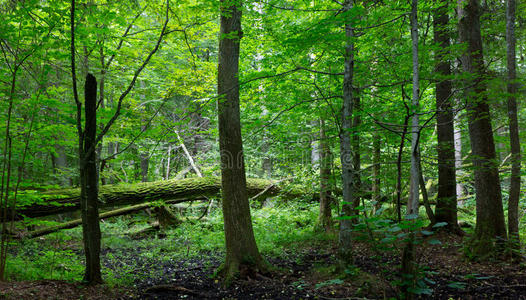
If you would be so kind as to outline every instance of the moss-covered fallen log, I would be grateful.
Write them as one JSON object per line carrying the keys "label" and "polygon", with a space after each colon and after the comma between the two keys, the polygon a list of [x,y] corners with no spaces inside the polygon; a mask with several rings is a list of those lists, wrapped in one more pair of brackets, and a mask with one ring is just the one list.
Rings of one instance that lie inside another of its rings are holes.
{"label": "moss-covered fallen log", "polygon": [[[101,186],[99,190],[99,204],[101,208],[135,205],[158,200],[170,201],[174,203],[183,202],[203,197],[219,195],[221,184],[221,177],[204,177],[178,180],[169,180],[146,183],[111,185]],[[19,220],[24,217],[39,217],[75,211],[80,208],[80,189],[65,189],[43,192],[39,192],[31,204],[17,208],[15,219]],[[296,185],[277,184],[273,181],[261,179],[247,179],[247,188],[250,196],[256,195],[260,198],[279,195],[290,198],[311,195],[303,188]]]}

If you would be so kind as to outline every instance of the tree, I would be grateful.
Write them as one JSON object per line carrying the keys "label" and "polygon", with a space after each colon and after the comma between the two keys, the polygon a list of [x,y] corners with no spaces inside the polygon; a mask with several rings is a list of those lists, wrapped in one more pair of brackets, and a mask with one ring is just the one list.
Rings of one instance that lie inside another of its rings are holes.
{"label": "tree", "polygon": [[372,200],[374,204],[373,213],[375,214],[381,206],[381,201],[380,203],[381,195],[380,179],[381,149],[381,139],[380,134],[376,131],[374,131],[373,136],[372,146],[373,150],[372,165],[373,163],[372,170]]}
{"label": "tree", "polygon": [[239,275],[240,270],[251,272],[268,272],[269,266],[260,254],[254,236],[246,187],[246,179],[241,132],[239,98],[239,63],[240,43],[242,36],[241,20],[242,14],[242,6],[241,1],[232,2],[227,0],[220,0],[221,10],[217,84],[218,94],[217,102],[222,186],[222,207],[223,213],[226,250],[226,260],[217,272],[224,277],[226,285]]}
{"label": "tree", "polygon": [[521,155],[519,135],[519,129],[517,113],[517,106],[516,95],[517,91],[516,58],[516,45],[515,26],[516,4],[516,0],[507,0],[506,13],[506,30],[508,83],[507,87],[508,97],[507,109],[508,107],[509,128],[511,151],[511,160],[512,164],[510,185],[509,189],[508,212],[508,229],[509,237],[513,244],[513,249],[520,249],[519,232],[518,223],[519,225],[518,207],[519,203],[521,179]]}
{"label": "tree", "polygon": [[351,236],[352,222],[351,218],[355,213],[353,206],[356,191],[354,189],[355,172],[353,164],[352,145],[351,141],[353,106],[354,99],[353,94],[354,58],[354,31],[351,22],[351,11],[353,7],[353,0],[346,0],[343,4],[343,11],[346,15],[346,19],[344,23],[345,33],[344,72],[343,89],[343,101],[341,113],[341,120],[339,136],[340,142],[340,159],[342,167],[342,182],[343,188],[342,217],[340,224],[339,234],[340,252],[339,254],[341,263],[344,265],[351,263],[352,257],[352,238]]}
{"label": "tree", "polygon": [[460,41],[466,45],[466,51],[461,58],[463,70],[470,76],[465,82],[464,86],[468,119],[468,125],[474,171],[474,183],[476,194],[476,228],[470,246],[474,255],[482,257],[493,253],[496,248],[495,241],[501,241],[506,239],[506,233],[499,176],[490,114],[489,110],[482,42],[480,22],[481,7],[478,0],[459,1],[459,29]]}
{"label": "tree", "polygon": [[[412,0],[411,5],[411,14],[410,18],[411,28],[412,52],[413,87],[412,90],[412,106],[415,111],[413,113],[411,131],[412,131],[411,150],[410,185],[410,192],[406,212],[407,216],[413,215],[417,216],[411,220],[418,218],[419,212],[419,198],[421,171],[419,143],[421,130],[419,122],[420,90],[419,68],[418,35],[418,0]],[[405,299],[414,299],[414,295],[411,289],[414,288],[416,282],[415,253],[415,233],[411,230],[402,254],[401,268],[402,276],[407,276],[405,280],[409,279],[410,283],[403,286]]]}
{"label": "tree", "polygon": [[86,77],[85,88],[85,106],[84,110],[85,114],[84,139],[83,150],[80,157],[81,171],[81,186],[85,187],[81,192],[81,211],[83,231],[83,238],[86,261],[86,268],[84,276],[84,281],[93,284],[102,283],[100,259],[101,232],[99,223],[98,196],[98,171],[97,156],[96,152],[90,149],[95,149],[96,145],[97,119],[97,82],[94,76],[88,73]]}
{"label": "tree", "polygon": [[414,214],[418,215],[419,209],[419,198],[420,166],[420,152],[419,148],[420,134],[419,116],[420,94],[418,44],[418,16],[417,12],[418,6],[418,0],[412,0],[411,11],[411,29],[412,51],[412,65],[413,69],[412,94],[412,106],[413,110],[411,128],[411,158],[410,181],[410,194],[408,199],[407,212],[408,215]]}
{"label": "tree", "polygon": [[[355,90],[354,101],[353,106],[353,114],[354,112],[352,127],[352,146],[354,177],[353,181],[354,187],[354,191],[357,193],[354,199],[353,207],[354,213],[356,216],[360,213],[355,209],[360,205],[360,201],[363,196],[361,177],[361,160],[360,137],[360,133],[362,121],[361,115],[361,111],[360,96],[358,90]],[[356,223],[358,223],[358,217],[353,220]]]}
{"label": "tree", "polygon": [[[101,128],[101,132],[97,134],[96,116],[97,104],[97,86],[95,77],[89,73],[86,78],[85,93],[85,126],[82,128],[82,104],[78,95],[76,69],[75,22],[75,0],[71,0],[70,13],[70,30],[71,36],[70,47],[71,73],[73,96],[76,107],[76,125],[78,137],[78,151],[81,198],[80,203],[81,209],[84,249],[86,260],[84,279],[88,284],[98,284],[103,282],[100,270],[100,241],[101,237],[98,208],[98,167],[96,151],[98,144],[120,115],[123,101],[133,88],[138,77],[158,49],[165,33],[168,22],[169,1],[166,5],[166,17],[160,34],[155,46],[134,73],[132,79],[123,93],[119,97],[116,110],[109,121]],[[108,66],[115,57],[111,56]]]}
{"label": "tree", "polygon": [[332,214],[331,210],[332,198],[330,187],[332,156],[330,152],[330,147],[326,132],[326,125],[324,119],[320,118],[319,146],[320,188],[320,195],[319,199],[320,203],[320,207],[317,227],[318,226],[326,231],[330,231],[332,227]]}
{"label": "tree", "polygon": [[96,127],[97,85],[96,80],[91,74],[87,74],[85,86],[85,132],[82,128],[82,105],[78,96],[77,85],[75,51],[75,0],[71,0],[70,22],[71,36],[71,68],[73,85],[73,94],[77,109],[78,152],[79,158],[81,197],[80,203],[81,209],[84,249],[86,260],[85,266],[84,281],[90,284],[97,284],[102,283],[100,260],[100,240],[101,236],[98,211],[98,178],[95,148],[97,143],[96,138]]}
{"label": "tree", "polygon": [[434,42],[439,46],[435,54],[435,68],[436,72],[439,76],[435,91],[436,103],[437,137],[438,143],[437,147],[438,159],[438,181],[437,202],[435,210],[435,222],[447,222],[447,228],[452,232],[460,233],[460,229],[457,219],[457,202],[456,191],[455,158],[454,121],[454,116],[452,108],[452,83],[450,78],[451,74],[451,65],[448,59],[450,44],[450,34],[448,28],[449,19],[448,12],[448,5],[447,1],[441,1],[438,6],[434,11],[433,23],[434,31]]}

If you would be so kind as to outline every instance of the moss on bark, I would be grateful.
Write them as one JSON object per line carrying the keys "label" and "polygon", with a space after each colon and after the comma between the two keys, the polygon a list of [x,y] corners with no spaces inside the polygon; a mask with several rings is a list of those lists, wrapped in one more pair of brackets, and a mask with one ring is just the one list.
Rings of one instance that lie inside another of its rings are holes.
{"label": "moss on bark", "polygon": [[[178,180],[170,180],[145,183],[110,185],[101,186],[99,190],[99,204],[100,208],[128,205],[134,205],[157,200],[171,201],[172,203],[185,202],[205,196],[215,196],[220,194],[221,186],[221,177],[204,177]],[[38,217],[74,211],[80,209],[80,189],[63,189],[44,192],[40,192],[36,200],[25,206],[17,208],[17,219],[21,219],[25,216],[30,217]],[[266,189],[268,189],[257,198],[262,199],[266,197],[279,195],[288,198],[311,196],[303,187],[295,185],[284,186],[269,180],[259,179],[247,179],[247,189],[248,195],[257,195]]]}

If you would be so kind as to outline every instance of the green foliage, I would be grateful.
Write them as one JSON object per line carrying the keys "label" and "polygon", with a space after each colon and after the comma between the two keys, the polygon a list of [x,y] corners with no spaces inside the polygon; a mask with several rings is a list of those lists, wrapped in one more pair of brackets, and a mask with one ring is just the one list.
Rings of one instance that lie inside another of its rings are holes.
{"label": "green foliage", "polygon": [[[351,10],[343,13],[337,1],[278,1],[246,3],[244,10],[240,65],[241,113],[246,170],[249,177],[290,178],[310,193],[318,190],[319,172],[313,151],[319,143],[320,119],[325,120],[332,172],[329,186],[334,192],[341,189],[339,150],[338,146],[345,36],[342,24],[349,22],[356,28],[354,84],[359,90],[362,106],[353,113],[363,119],[357,131],[361,140],[362,178],[363,190],[368,190],[374,179],[368,172],[374,164],[381,164],[381,192],[390,206],[367,218],[362,216],[371,210],[371,203],[367,201],[354,228],[357,240],[369,242],[375,251],[394,251],[407,240],[409,231],[431,236],[433,231],[421,230],[426,217],[395,223],[393,205],[397,175],[395,166],[400,140],[401,123],[405,116],[403,91],[411,90],[410,37],[406,14],[409,8],[405,1],[357,2]],[[101,142],[100,157],[105,164],[101,173],[101,183],[131,183],[193,176],[183,143],[204,176],[220,176],[215,102],[219,29],[219,1],[171,0],[170,4],[168,30],[159,50],[142,72],[123,104],[120,117]],[[20,183],[16,201],[18,207],[41,203],[41,190],[78,186],[79,170],[69,52],[69,3],[58,1],[2,1],[0,5],[0,47],[0,132],[5,133],[9,122],[10,135],[0,134],[1,169],[6,170],[8,151],[11,174],[1,185],[10,184],[10,191],[0,193],[0,198],[13,203],[18,179]],[[137,1],[89,1],[77,7],[76,47],[78,83],[81,88],[86,72],[93,72],[104,89],[99,91],[101,101],[98,111],[99,124],[106,124],[115,112],[118,100],[158,38],[166,7],[164,1],[141,0]],[[194,257],[204,252],[222,252],[224,247],[222,215],[215,209],[205,220],[195,221],[202,208],[191,208],[183,223],[166,231],[164,239],[156,237],[134,241],[127,236],[149,227],[146,215],[138,214],[132,218],[122,217],[103,223],[103,247],[117,252],[107,254],[108,261],[116,266],[121,255],[136,247],[151,249],[140,254],[147,258],[163,257],[170,259]],[[50,278],[72,280],[80,278],[80,232],[79,228],[14,245],[7,268],[13,279]],[[278,199],[253,212],[254,229],[259,247],[266,254],[279,255],[305,244],[322,243],[335,237],[316,234],[312,229],[318,213],[317,204],[298,202],[280,205]],[[485,54],[487,58],[488,89],[501,171],[504,203],[506,209],[509,171],[505,79],[503,2],[489,1],[482,17]],[[420,139],[424,177],[436,181],[436,134],[432,118],[436,112],[434,90],[437,79],[433,56],[440,48],[432,42],[432,12],[438,1],[420,1],[419,24],[426,29],[420,32],[421,107],[417,113],[430,121],[422,131]],[[458,102],[454,106],[458,119],[456,126],[461,136],[463,167],[456,174],[467,195],[458,219],[475,225],[475,202],[467,125],[462,96],[455,92]],[[402,155],[402,202],[408,193],[408,143]],[[524,57],[525,19],[518,17],[518,57]],[[371,139],[377,133],[381,138],[380,162],[373,162]],[[124,284],[134,280],[106,267],[106,277]],[[465,49],[465,45],[452,45],[447,60],[454,61]],[[17,227],[49,225],[56,221],[26,220]],[[454,72],[450,79],[457,82],[470,75]],[[526,16],[526,5],[520,2],[517,16]],[[519,83],[524,84],[524,68],[519,68]],[[520,107],[519,123],[524,124],[524,107]],[[118,265],[121,270],[133,270],[134,265]],[[520,211],[526,211],[526,201],[520,201]],[[521,226],[519,235],[526,236],[526,227]],[[415,293],[427,292],[422,284]],[[438,244],[437,240],[429,237],[427,243]],[[2,147],[10,140],[11,151]],[[526,214],[521,214],[521,223],[526,222]],[[10,103],[13,116],[8,120]]]}
{"label": "green foliage", "polygon": [[[139,261],[153,261],[157,264],[179,261],[190,261],[203,255],[222,256],[224,249],[223,223],[221,211],[216,208],[203,220],[195,220],[201,213],[203,206],[192,205],[187,208],[182,218],[183,222],[174,228],[167,229],[161,239],[156,233],[144,236],[138,240],[133,238],[135,233],[150,227],[151,217],[144,213],[139,213],[133,216],[120,216],[101,223],[103,258],[103,276],[110,285],[132,285],[141,276],[148,278],[156,278],[161,275],[157,269],[144,267],[135,263],[133,258],[126,258],[130,255],[139,255]],[[81,228],[66,230],[35,239],[26,240],[12,245],[13,253],[9,256],[7,269],[9,278],[16,280],[54,279],[75,281],[81,279],[83,270],[81,248]],[[315,203],[292,202],[253,210],[254,229],[261,252],[265,255],[276,257],[287,255],[296,248],[325,242],[332,237],[314,233],[313,227],[317,217],[317,207]],[[46,226],[55,222],[35,222],[32,226]],[[281,199],[274,199],[275,203],[280,203]],[[135,272],[139,268],[142,272]]]}
{"label": "green foliage", "polygon": [[6,271],[10,280],[32,280],[51,279],[73,281],[80,281],[82,278],[82,273],[84,269],[77,252],[70,248],[72,244],[69,236],[61,234],[50,237],[48,240],[29,240],[14,246],[17,255],[10,255],[7,261]]}
{"label": "green foliage", "polygon": [[344,283],[344,281],[340,279],[331,279],[333,280],[329,280],[318,283],[315,285],[315,289],[319,289],[326,286],[337,285]]}

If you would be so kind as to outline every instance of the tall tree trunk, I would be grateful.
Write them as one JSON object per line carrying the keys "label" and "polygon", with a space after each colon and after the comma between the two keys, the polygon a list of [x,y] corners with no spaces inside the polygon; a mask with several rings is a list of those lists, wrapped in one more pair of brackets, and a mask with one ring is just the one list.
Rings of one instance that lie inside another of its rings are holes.
{"label": "tall tree trunk", "polygon": [[[403,129],[401,136],[400,144],[399,146],[396,165],[397,167],[397,174],[396,195],[397,217],[397,221],[400,222],[402,221],[401,213],[401,209],[402,179],[402,164],[403,152],[405,144],[405,138],[407,134],[409,120],[411,116],[409,107],[404,101],[404,105],[406,110],[406,114],[404,118]],[[402,99],[405,95],[403,92]]]}
{"label": "tall tree trunk", "polygon": [[372,164],[373,162],[372,171],[372,200],[374,204],[373,213],[376,214],[376,212],[381,206],[380,198],[381,198],[380,178],[381,148],[381,138],[379,133],[375,130],[373,134],[373,153]]}
{"label": "tall tree trunk", "polygon": [[410,186],[410,191],[407,208],[407,215],[415,214],[418,215],[419,207],[419,195],[420,159],[419,142],[420,136],[419,113],[419,99],[420,95],[419,82],[419,71],[418,48],[418,26],[417,11],[418,1],[414,0],[412,1],[411,24],[412,54],[413,77],[412,98],[412,104],[413,112],[411,130],[412,135],[411,150]]}
{"label": "tall tree trunk", "polygon": [[477,256],[483,257],[492,253],[495,249],[495,241],[501,241],[506,239],[506,232],[501,193],[501,189],[496,158],[495,146],[486,90],[484,63],[480,25],[481,8],[478,0],[459,1],[459,30],[460,40],[467,45],[467,51],[462,57],[461,61],[465,72],[471,74],[472,79],[467,79],[465,84],[466,92],[469,133],[471,143],[472,157],[474,169],[474,182],[476,194],[476,224],[475,233],[471,243],[472,253]]}
{"label": "tall tree trunk", "polygon": [[[314,133],[313,136],[312,140],[310,144],[311,147],[310,152],[310,161],[312,169],[316,170],[316,169],[320,167],[321,161],[320,163],[321,157],[321,146],[322,140],[318,141],[318,139]],[[315,120],[311,120],[310,124],[312,128],[316,128],[318,125],[321,126],[321,122],[322,123],[324,124],[324,120],[320,119],[319,121]],[[321,138],[322,131],[324,131],[320,126],[319,136]]]}
{"label": "tall tree trunk", "polygon": [[171,166],[172,147],[172,145],[170,144],[168,144],[167,155],[166,159],[167,159],[165,170],[165,175],[164,179],[167,180],[168,180],[170,176]]}
{"label": "tall tree trunk", "polygon": [[218,60],[218,112],[219,138],[221,162],[222,186],[222,206],[224,221],[226,252],[226,261],[218,271],[223,276],[227,284],[239,274],[240,269],[247,270],[251,272],[264,272],[268,271],[268,265],[259,253],[254,236],[246,187],[246,177],[241,134],[238,73],[239,63],[240,41],[242,37],[241,24],[241,3],[236,1],[221,0],[220,38]]}
{"label": "tall tree trunk", "polygon": [[[105,108],[105,73],[106,75],[105,62],[104,48],[101,44],[100,51],[100,60],[101,66],[99,86],[99,99],[100,107],[103,111]],[[103,140],[102,138],[97,146],[97,154],[98,158],[97,160],[99,164],[99,172],[100,182],[101,186],[106,184],[106,178],[101,174],[104,168],[103,164],[106,164],[101,159],[103,152]],[[101,123],[99,127],[102,132],[104,125]]]}
{"label": "tall tree trunk", "polygon": [[521,157],[517,111],[517,102],[515,96],[517,92],[516,73],[516,45],[515,26],[516,0],[507,0],[506,19],[507,60],[508,78],[508,84],[507,88],[508,94],[508,110],[509,126],[512,163],[511,178],[509,191],[508,214],[508,230],[509,236],[512,241],[514,249],[520,249],[518,222],[518,208],[520,193],[520,188],[521,178],[520,174],[521,164]]}
{"label": "tall tree trunk", "polygon": [[149,156],[148,152],[142,152],[141,150],[140,155],[140,162],[141,178],[141,182],[146,182],[148,181],[149,161]]}
{"label": "tall tree trunk", "polygon": [[[343,217],[348,217],[354,215],[353,205],[355,196],[354,185],[354,169],[352,163],[351,135],[352,127],[353,101],[354,101],[353,94],[354,48],[354,31],[348,19],[345,24],[345,34],[346,38],[345,53],[343,91],[343,103],[339,136],[340,142],[340,157],[342,169],[343,200],[341,213]],[[340,251],[339,255],[340,263],[344,266],[352,263],[352,220],[348,218],[342,218],[340,221],[339,237]],[[353,0],[345,0],[343,7],[344,12],[347,12],[353,8]]]}
{"label": "tall tree trunk", "polygon": [[79,163],[84,165],[81,186],[81,211],[83,230],[84,247],[86,259],[86,268],[84,278],[85,281],[91,284],[102,283],[100,260],[100,247],[101,235],[99,223],[98,200],[98,173],[97,158],[95,146],[97,128],[96,124],[97,92],[97,82],[93,75],[89,74],[86,76],[85,91],[85,128],[83,158]]}
{"label": "tall tree trunk", "polygon": [[[356,194],[354,199],[353,206],[353,210],[355,210],[355,215],[358,215],[359,213],[356,209],[360,204],[360,200],[362,196],[361,175],[360,136],[361,117],[360,113],[361,107],[359,94],[357,90],[355,90],[354,101],[353,114],[354,112],[352,128],[352,143],[353,161],[354,177],[353,181],[354,185],[354,190]],[[356,218],[352,221],[358,223],[358,218]]]}
{"label": "tall tree trunk", "polygon": [[[462,141],[461,122],[460,113],[455,113],[454,116],[454,149],[455,165],[454,163],[455,169],[455,178],[462,174],[462,158],[463,160],[462,153]],[[456,180],[456,196],[458,205],[462,206],[464,203],[464,188],[462,183],[458,180]],[[456,99],[456,103],[459,104],[459,99]]]}
{"label": "tall tree trunk", "polygon": [[[420,133],[419,116],[419,81],[418,36],[418,0],[412,0],[410,21],[411,25],[412,55],[413,78],[412,97],[412,105],[413,111],[411,131],[412,132],[411,155],[410,182],[410,192],[408,200],[406,215],[416,215],[418,218],[419,210],[419,191],[421,172],[419,146]],[[408,282],[403,285],[402,288],[405,299],[416,299],[415,294],[411,291],[414,289],[416,282],[415,249],[415,242],[414,244],[415,235],[414,231],[410,230],[408,238],[402,254],[401,265],[401,271],[402,275]]]}
{"label": "tall tree trunk", "polygon": [[452,108],[452,84],[450,79],[451,73],[451,66],[448,60],[448,56],[450,52],[450,34],[447,27],[449,22],[448,9],[447,1],[441,0],[441,6],[434,11],[433,25],[434,29],[434,41],[440,48],[435,54],[435,71],[440,78],[436,85],[437,133],[438,147],[437,145],[438,161],[438,183],[437,202],[435,210],[435,222],[446,222],[448,230],[457,233],[461,233],[457,218],[456,178],[455,171],[455,151],[454,128],[454,120]]}
{"label": "tall tree trunk", "polygon": [[[140,162],[141,182],[147,182],[148,180],[149,164],[149,160],[150,156],[147,148],[145,146],[145,149],[139,149]],[[146,99],[145,94],[146,90],[145,85],[145,81],[141,79],[140,83],[140,87],[142,91],[140,95],[141,103],[145,103]],[[147,128],[146,123],[147,125],[147,120],[142,119],[142,123],[145,125],[141,125],[141,131],[144,132]],[[146,105],[143,105],[141,111],[145,112],[147,109]]]}
{"label": "tall tree trunk", "polygon": [[318,227],[322,228],[326,231],[330,231],[332,224],[332,217],[331,206],[332,198],[330,189],[331,163],[332,158],[329,145],[325,131],[325,121],[320,118],[320,132],[319,136],[320,140],[319,144],[320,156],[320,207],[318,221]]}

